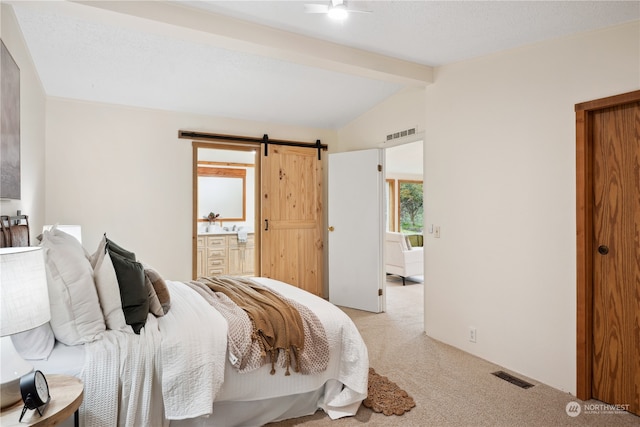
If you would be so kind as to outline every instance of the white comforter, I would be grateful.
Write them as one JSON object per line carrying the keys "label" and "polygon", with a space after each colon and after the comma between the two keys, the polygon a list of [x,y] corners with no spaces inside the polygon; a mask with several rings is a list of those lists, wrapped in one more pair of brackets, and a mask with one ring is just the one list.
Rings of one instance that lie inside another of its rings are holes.
{"label": "white comforter", "polygon": [[80,413],[83,427],[126,426],[158,426],[167,425],[163,417],[163,404],[159,382],[161,365],[157,357],[161,339],[156,318],[150,315],[146,326],[141,331],[140,335],[118,331],[109,330],[103,333],[100,339],[85,345],[85,362],[81,374],[84,385],[84,397]]}
{"label": "white comforter", "polygon": [[[270,367],[266,366],[250,373],[238,374],[226,360],[227,325],[224,318],[189,287],[179,282],[167,281],[171,296],[171,309],[165,316],[157,319],[150,315],[147,324],[139,336],[107,330],[102,339],[86,346],[87,356],[83,377],[87,387],[85,396],[104,408],[99,415],[84,413],[84,425],[112,425],[113,416],[117,417],[119,426],[167,425],[169,421],[209,416],[216,407],[211,402],[252,401],[308,392],[324,387],[324,392],[317,403],[332,419],[354,414],[367,393],[368,363],[367,349],[354,324],[341,310],[324,300],[292,286],[271,279],[257,278],[256,280],[306,305],[316,313],[325,328],[331,349],[330,361],[327,370],[318,375],[284,374],[279,371],[274,375],[269,374]],[[104,404],[119,394],[118,387],[120,392],[119,404]],[[120,373],[118,381],[114,381],[115,371]]]}
{"label": "white comforter", "polygon": [[162,393],[164,400],[166,418],[170,420],[192,418],[211,414],[213,402],[224,380],[224,376],[227,342],[227,323],[223,316],[215,310],[199,295],[181,283],[168,281],[167,285],[171,295],[171,308],[165,316],[158,318],[159,327],[162,333],[161,355],[162,365]]}

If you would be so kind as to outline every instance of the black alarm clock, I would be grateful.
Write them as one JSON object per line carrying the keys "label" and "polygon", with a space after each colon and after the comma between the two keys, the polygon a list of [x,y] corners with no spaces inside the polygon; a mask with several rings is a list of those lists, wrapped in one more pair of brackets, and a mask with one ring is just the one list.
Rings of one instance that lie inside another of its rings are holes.
{"label": "black alarm clock", "polygon": [[24,405],[19,421],[20,423],[27,410],[31,410],[36,409],[41,417],[42,416],[50,400],[49,388],[44,374],[41,371],[37,370],[20,378],[20,387],[22,398]]}

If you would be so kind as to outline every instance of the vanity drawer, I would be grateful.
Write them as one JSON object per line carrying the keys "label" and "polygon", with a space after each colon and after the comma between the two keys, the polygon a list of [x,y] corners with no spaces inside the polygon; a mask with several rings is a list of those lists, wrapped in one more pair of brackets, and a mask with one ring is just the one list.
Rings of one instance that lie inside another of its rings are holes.
{"label": "vanity drawer", "polygon": [[227,273],[225,273],[225,269],[222,265],[222,267],[210,267],[207,274],[208,276],[223,275]]}
{"label": "vanity drawer", "polygon": [[209,258],[207,263],[209,270],[213,268],[224,268],[225,264],[225,259],[221,258]]}
{"label": "vanity drawer", "polygon": [[226,274],[226,258],[222,257],[212,257],[211,252],[218,252],[209,250],[210,256],[207,261],[207,275],[209,276]]}
{"label": "vanity drawer", "polygon": [[207,236],[207,247],[210,248],[226,247],[226,236]]}
{"label": "vanity drawer", "polygon": [[206,237],[204,236],[197,236],[196,243],[196,245],[198,248],[205,247],[205,243]]}
{"label": "vanity drawer", "polygon": [[207,256],[209,259],[216,258],[220,258],[224,261],[226,257],[227,251],[226,247],[216,247],[212,248],[210,247],[207,251]]}

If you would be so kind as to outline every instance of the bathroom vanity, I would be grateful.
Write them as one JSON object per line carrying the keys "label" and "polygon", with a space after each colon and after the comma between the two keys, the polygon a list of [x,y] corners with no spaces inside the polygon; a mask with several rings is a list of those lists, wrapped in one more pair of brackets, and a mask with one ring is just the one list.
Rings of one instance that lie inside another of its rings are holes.
{"label": "bathroom vanity", "polygon": [[238,237],[238,233],[229,231],[229,232],[222,231],[213,233],[203,233],[197,235],[197,277],[207,276],[222,275],[251,276],[255,274],[255,244],[254,233],[247,233],[246,242],[242,242]]}

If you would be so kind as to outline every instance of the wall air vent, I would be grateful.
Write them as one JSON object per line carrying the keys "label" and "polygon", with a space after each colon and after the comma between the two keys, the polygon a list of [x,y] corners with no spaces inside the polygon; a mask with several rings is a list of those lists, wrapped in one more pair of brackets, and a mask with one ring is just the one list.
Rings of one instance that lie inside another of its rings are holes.
{"label": "wall air vent", "polygon": [[514,376],[503,371],[496,371],[498,372],[493,372],[492,374],[521,388],[526,389],[533,387],[534,385],[527,382]]}
{"label": "wall air vent", "polygon": [[410,128],[412,129],[403,130],[392,134],[388,134],[386,138],[386,141],[388,141],[399,138],[408,136],[413,135],[417,132],[415,128]]}

